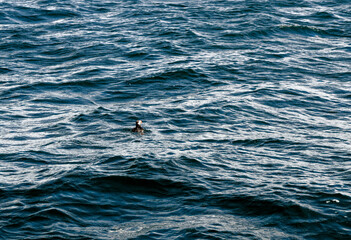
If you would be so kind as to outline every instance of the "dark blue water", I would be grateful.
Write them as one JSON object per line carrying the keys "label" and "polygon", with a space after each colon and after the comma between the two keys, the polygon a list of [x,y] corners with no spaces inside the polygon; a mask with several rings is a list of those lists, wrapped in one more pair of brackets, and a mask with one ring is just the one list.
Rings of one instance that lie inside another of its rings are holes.
{"label": "dark blue water", "polygon": [[[351,239],[351,3],[345,0],[266,1],[262,0],[239,1],[203,0],[188,1],[134,0],[117,1],[107,0],[24,1],[10,0],[0,2],[0,239]],[[145,134],[135,134],[130,131],[138,118],[144,122]]]}

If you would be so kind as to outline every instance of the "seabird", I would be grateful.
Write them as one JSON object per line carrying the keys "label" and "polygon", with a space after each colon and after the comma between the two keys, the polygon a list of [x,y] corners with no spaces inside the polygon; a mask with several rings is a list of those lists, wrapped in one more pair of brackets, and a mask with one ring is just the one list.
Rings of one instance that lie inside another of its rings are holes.
{"label": "seabird", "polygon": [[144,131],[144,130],[141,126],[142,121],[141,120],[138,120],[137,119],[136,124],[135,128],[132,129],[132,133],[133,132],[143,133]]}

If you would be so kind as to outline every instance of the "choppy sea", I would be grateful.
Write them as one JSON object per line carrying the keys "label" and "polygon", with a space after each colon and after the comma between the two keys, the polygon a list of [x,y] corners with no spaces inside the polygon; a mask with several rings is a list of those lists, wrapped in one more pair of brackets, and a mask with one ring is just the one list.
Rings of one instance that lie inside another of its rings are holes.
{"label": "choppy sea", "polygon": [[[7,0],[0,3],[0,239],[277,239],[351,239],[351,3],[347,0],[191,0],[103,0],[99,1],[81,0]],[[138,119],[143,120],[144,134],[130,132]]]}

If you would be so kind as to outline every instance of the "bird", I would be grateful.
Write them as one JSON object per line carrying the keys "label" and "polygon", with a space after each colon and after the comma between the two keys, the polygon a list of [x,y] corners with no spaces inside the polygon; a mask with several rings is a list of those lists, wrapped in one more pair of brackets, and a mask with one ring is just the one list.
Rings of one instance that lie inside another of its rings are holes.
{"label": "bird", "polygon": [[144,133],[144,130],[141,126],[142,121],[141,120],[137,120],[136,123],[135,129],[134,127],[132,130],[132,132]]}

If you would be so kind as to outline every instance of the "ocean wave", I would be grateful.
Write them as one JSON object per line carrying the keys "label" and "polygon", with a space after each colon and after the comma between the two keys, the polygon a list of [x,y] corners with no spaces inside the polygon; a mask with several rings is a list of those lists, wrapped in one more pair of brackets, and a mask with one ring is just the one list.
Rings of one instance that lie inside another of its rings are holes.
{"label": "ocean wave", "polygon": [[[220,1],[106,1],[10,1],[0,3],[0,98],[2,103],[0,107],[0,178],[1,216],[1,237],[8,239],[232,239],[316,239],[333,238],[346,239],[350,234],[350,169],[350,101],[349,80],[350,70],[349,9],[347,1]],[[136,120],[143,120],[144,134],[131,132]]]}

